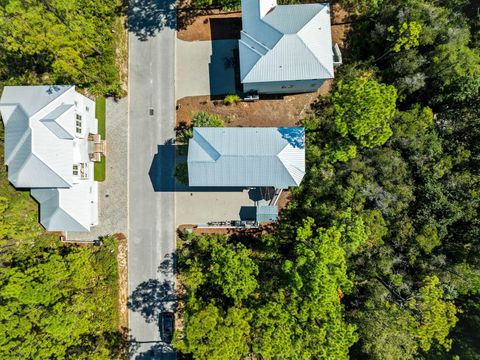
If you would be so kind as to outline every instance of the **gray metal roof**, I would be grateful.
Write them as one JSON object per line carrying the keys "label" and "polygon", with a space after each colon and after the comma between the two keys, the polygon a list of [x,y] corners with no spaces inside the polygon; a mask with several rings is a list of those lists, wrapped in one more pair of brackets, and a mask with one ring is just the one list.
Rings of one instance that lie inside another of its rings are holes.
{"label": "gray metal roof", "polygon": [[268,222],[277,221],[278,219],[278,207],[276,206],[260,206],[256,207],[256,221],[259,223],[264,222]]}
{"label": "gray metal roof", "polygon": [[329,4],[276,5],[276,0],[242,0],[242,14],[243,28],[239,42],[241,81],[245,83],[280,81],[323,79],[333,78],[333,55],[330,22],[330,11]]}
{"label": "gray metal roof", "polygon": [[266,186],[273,186],[279,188],[285,188],[299,185],[305,173],[305,153],[304,144],[305,134],[303,128],[193,128],[193,138],[189,141],[188,160],[189,186],[243,187]]}

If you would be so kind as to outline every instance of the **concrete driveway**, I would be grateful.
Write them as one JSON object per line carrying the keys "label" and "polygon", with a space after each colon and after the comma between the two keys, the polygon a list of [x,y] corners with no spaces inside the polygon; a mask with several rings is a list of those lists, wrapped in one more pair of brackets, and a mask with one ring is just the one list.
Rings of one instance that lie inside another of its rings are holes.
{"label": "concrete driveway", "polygon": [[176,44],[176,99],[180,99],[184,97],[191,96],[224,95],[235,92],[235,77],[233,60],[234,54],[234,50],[238,48],[238,40],[227,40],[199,41],[189,42],[177,39]]}
{"label": "concrete driveway", "polygon": [[232,191],[182,191],[176,193],[176,226],[184,224],[189,224],[198,225],[213,221],[221,221],[240,220],[240,210],[244,207],[250,207],[255,205],[254,201],[249,198],[248,190],[243,190],[240,189]]}

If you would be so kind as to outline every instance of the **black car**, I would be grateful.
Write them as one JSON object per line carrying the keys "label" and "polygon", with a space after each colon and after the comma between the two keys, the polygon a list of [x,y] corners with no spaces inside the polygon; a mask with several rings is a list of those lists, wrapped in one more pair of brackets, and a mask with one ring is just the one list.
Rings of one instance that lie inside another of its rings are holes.
{"label": "black car", "polygon": [[171,312],[164,312],[160,314],[159,322],[160,332],[161,338],[163,342],[170,344],[173,338],[174,324],[174,314]]}

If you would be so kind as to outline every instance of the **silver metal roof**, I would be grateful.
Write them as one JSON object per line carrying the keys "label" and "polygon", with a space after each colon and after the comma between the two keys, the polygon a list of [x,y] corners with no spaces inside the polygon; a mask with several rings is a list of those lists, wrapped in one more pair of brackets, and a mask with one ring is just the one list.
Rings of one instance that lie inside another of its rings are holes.
{"label": "silver metal roof", "polygon": [[330,22],[330,9],[328,3],[316,4],[286,5],[277,5],[275,0],[242,0],[242,16],[243,28],[239,42],[241,81],[245,83],[323,79],[333,78],[333,55]]}
{"label": "silver metal roof", "polygon": [[305,134],[303,128],[193,128],[193,138],[189,141],[188,160],[189,186],[239,187],[272,186],[278,188],[285,188],[299,185],[305,173],[305,151],[304,146]]}
{"label": "silver metal roof", "polygon": [[74,132],[74,112],[73,107],[75,95],[75,86],[5,86],[0,102],[0,109],[5,127],[5,163],[8,167],[9,180],[14,186],[22,188],[41,187],[70,187],[72,182],[73,145],[72,141]]}
{"label": "silver metal roof", "polygon": [[93,218],[95,221],[97,204],[96,195],[98,183],[92,182],[81,182],[67,189],[31,189],[31,195],[40,203],[40,223],[49,231],[66,231],[79,232],[90,231]]}

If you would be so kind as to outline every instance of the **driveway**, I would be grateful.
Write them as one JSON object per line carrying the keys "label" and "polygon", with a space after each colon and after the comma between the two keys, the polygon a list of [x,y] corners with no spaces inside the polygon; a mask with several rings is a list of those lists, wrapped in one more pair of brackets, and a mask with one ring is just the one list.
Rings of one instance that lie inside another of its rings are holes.
{"label": "driveway", "polygon": [[129,154],[129,187],[129,254],[128,263],[129,285],[129,325],[131,339],[131,359],[175,359],[176,355],[171,347],[161,341],[158,320],[161,312],[174,310],[175,304],[175,219],[174,181],[171,171],[174,161],[174,154],[168,141],[174,137],[175,115],[175,25],[176,17],[175,0],[131,0],[129,8]]}
{"label": "driveway", "polygon": [[126,180],[128,165],[127,161],[128,147],[128,106],[126,97],[117,101],[112,98],[108,98],[106,105],[106,124],[107,144],[106,177],[105,181],[99,183],[99,193],[98,197],[99,205],[99,224],[91,228],[90,232],[77,233],[73,232],[68,233],[68,240],[94,241],[100,237],[117,233],[121,233],[127,235],[128,208],[127,201],[127,184]]}
{"label": "driveway", "polygon": [[176,226],[184,224],[201,225],[213,221],[221,221],[240,220],[240,212],[243,207],[251,207],[255,205],[254,201],[250,199],[248,190],[237,189],[230,191],[218,191],[212,190],[208,191],[184,191],[176,193]]}
{"label": "driveway", "polygon": [[234,56],[234,50],[238,48],[238,40],[228,40],[198,41],[190,42],[177,39],[176,98],[179,99],[189,96],[224,95],[231,93],[235,93],[235,77],[233,60]]}

